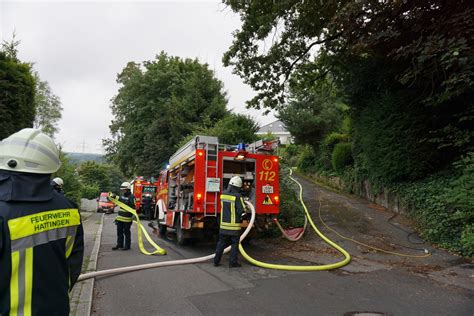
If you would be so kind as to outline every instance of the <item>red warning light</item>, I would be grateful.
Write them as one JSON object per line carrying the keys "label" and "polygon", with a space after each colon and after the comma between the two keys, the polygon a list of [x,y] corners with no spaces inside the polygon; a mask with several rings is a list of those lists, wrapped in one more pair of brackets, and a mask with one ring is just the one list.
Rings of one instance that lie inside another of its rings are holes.
{"label": "red warning light", "polygon": [[277,194],[275,197],[274,195],[274,200],[276,204],[279,204],[279,197]]}

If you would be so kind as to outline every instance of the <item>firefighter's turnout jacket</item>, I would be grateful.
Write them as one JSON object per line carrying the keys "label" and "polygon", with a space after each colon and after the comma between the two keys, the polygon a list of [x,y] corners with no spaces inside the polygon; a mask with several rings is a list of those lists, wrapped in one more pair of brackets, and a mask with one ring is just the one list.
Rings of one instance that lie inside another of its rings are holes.
{"label": "firefighter's turnout jacket", "polygon": [[[123,195],[119,197],[119,201],[125,204],[133,209],[135,209],[135,200],[133,194],[129,191],[127,190]],[[133,218],[133,214],[124,210],[120,209],[116,218],[116,221],[125,222],[132,222]]]}
{"label": "firefighter's turnout jacket", "polygon": [[228,190],[224,191],[220,196],[221,202],[220,230],[219,232],[220,234],[237,236],[240,235],[242,218],[241,220],[242,215],[245,211],[245,205],[240,193],[239,194],[240,188],[235,187],[230,185]]}
{"label": "firefighter's turnout jacket", "polygon": [[83,239],[83,230],[77,205],[62,195],[53,190],[49,182],[49,175],[41,174],[18,173],[0,170],[0,315],[69,315],[69,298],[68,294],[80,274],[83,257],[84,244]]}

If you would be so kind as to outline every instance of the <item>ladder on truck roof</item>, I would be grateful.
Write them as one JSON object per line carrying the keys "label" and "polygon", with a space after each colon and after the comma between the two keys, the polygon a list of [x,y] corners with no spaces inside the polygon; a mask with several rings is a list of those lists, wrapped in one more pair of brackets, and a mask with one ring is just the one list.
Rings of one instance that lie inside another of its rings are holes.
{"label": "ladder on truck roof", "polygon": [[196,149],[201,148],[205,144],[218,144],[218,138],[213,136],[203,136],[199,135],[194,137],[183,146],[179,149],[171,156],[169,161],[170,169],[172,169],[177,166],[186,161],[193,159],[195,156]]}

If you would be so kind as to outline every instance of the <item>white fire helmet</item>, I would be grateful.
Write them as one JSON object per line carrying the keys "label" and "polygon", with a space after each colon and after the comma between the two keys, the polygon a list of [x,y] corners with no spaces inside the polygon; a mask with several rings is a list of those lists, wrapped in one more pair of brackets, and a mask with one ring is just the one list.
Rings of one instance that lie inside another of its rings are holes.
{"label": "white fire helmet", "polygon": [[129,182],[123,182],[120,187],[121,190],[126,190],[126,189],[130,190],[131,188],[131,186]]}
{"label": "white fire helmet", "polygon": [[60,168],[61,164],[59,157],[59,151],[54,142],[49,136],[36,129],[29,128],[25,128],[11,135],[0,142],[0,169],[18,172],[41,174],[51,174],[55,172]]}
{"label": "white fire helmet", "polygon": [[64,184],[63,180],[61,178],[57,177],[52,180],[55,184],[59,186],[63,186]]}
{"label": "white fire helmet", "polygon": [[239,188],[241,188],[243,184],[242,181],[242,180],[239,176],[235,176],[231,178],[229,184]]}

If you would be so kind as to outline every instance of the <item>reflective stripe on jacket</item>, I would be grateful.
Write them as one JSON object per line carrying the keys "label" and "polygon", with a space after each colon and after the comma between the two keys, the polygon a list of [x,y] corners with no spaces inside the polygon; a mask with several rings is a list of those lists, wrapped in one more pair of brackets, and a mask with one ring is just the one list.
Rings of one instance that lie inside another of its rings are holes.
{"label": "reflective stripe on jacket", "polygon": [[225,192],[220,196],[221,202],[220,231],[220,234],[233,235],[239,235],[241,228],[241,217],[244,211],[243,207],[244,203],[239,193]]}
{"label": "reflective stripe on jacket", "polygon": [[[69,299],[68,292],[77,280],[81,270],[84,246],[83,241],[83,231],[80,214],[76,204],[56,192],[41,193],[32,196],[35,187],[41,188],[43,180],[41,176],[29,177],[25,175],[20,176],[29,180],[28,185],[23,184],[23,190],[14,184],[18,177],[11,175],[12,183],[7,185],[1,181],[5,175],[0,173],[0,193],[13,187],[16,198],[8,199],[0,195],[0,315],[69,315]],[[45,185],[49,185],[49,175],[45,175]],[[27,201],[33,197],[37,201]]]}
{"label": "reflective stripe on jacket", "polygon": [[[135,201],[134,196],[130,193],[132,192],[126,192],[125,194],[119,197],[119,201],[127,205],[133,209],[135,209]],[[120,209],[116,218],[116,221],[125,222],[132,222],[133,220],[133,214],[127,211]]]}

